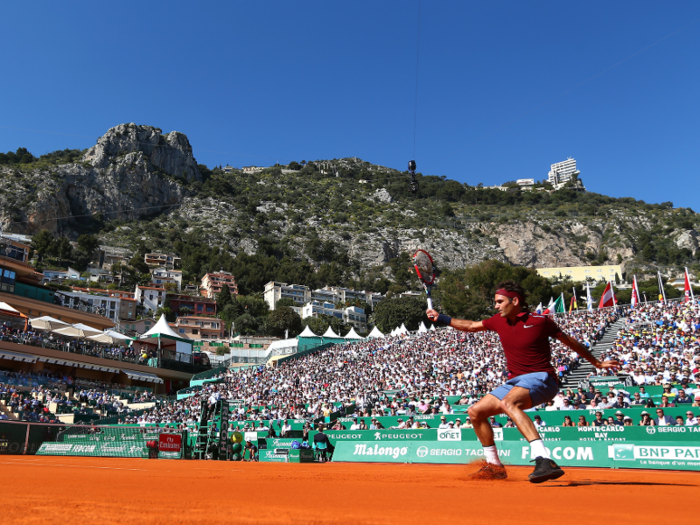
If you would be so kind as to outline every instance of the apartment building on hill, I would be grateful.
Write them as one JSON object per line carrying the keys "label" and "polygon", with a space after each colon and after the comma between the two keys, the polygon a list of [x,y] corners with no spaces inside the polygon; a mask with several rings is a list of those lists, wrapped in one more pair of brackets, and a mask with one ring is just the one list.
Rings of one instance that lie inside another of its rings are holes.
{"label": "apartment building on hill", "polygon": [[212,273],[208,273],[204,275],[201,280],[201,287],[200,287],[202,295],[211,299],[215,299],[217,294],[220,293],[224,284],[227,284],[232,294],[238,294],[238,289],[233,275],[229,272],[221,271]]}

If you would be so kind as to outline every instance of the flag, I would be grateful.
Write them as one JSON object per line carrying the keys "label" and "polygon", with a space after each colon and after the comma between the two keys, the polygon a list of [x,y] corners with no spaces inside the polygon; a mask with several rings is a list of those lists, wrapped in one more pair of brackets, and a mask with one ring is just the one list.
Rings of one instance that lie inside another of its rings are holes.
{"label": "flag", "polygon": [[543,310],[543,307],[541,301],[535,310],[537,314],[542,314]]}
{"label": "flag", "polygon": [[573,298],[572,296],[573,302],[573,308],[576,310],[578,310],[577,300],[576,295],[576,291],[574,286],[572,290],[573,294]]}
{"label": "flag", "polygon": [[543,312],[545,314],[554,313],[554,306],[555,302],[553,298],[550,298],[550,301],[547,307]]}
{"label": "flag", "polygon": [[687,268],[686,266],[685,271],[685,275],[684,298],[684,302],[686,302],[694,300],[694,298],[692,288],[690,284],[690,280]]}
{"label": "flag", "polygon": [[586,299],[587,301],[587,310],[589,311],[593,311],[593,300],[591,295],[589,283],[586,283],[586,287],[587,295]]}
{"label": "flag", "polygon": [[603,308],[607,307],[614,306],[616,302],[613,288],[611,282],[609,281],[605,288],[599,303],[599,308]]}
{"label": "flag", "polygon": [[636,279],[636,275],[634,275],[633,278],[633,282],[631,300],[631,307],[634,308],[639,304],[640,300],[638,286]]}
{"label": "flag", "polygon": [[659,289],[659,301],[663,303],[667,302],[666,301],[665,291],[663,283],[663,280],[661,276],[660,271],[657,271],[657,277]]}
{"label": "flag", "polygon": [[550,309],[550,313],[565,313],[566,311],[565,306],[565,302],[563,292],[562,292],[560,296],[555,300],[551,310]]}
{"label": "flag", "polygon": [[576,299],[574,294],[570,300],[570,304],[569,313],[570,313],[573,311]]}

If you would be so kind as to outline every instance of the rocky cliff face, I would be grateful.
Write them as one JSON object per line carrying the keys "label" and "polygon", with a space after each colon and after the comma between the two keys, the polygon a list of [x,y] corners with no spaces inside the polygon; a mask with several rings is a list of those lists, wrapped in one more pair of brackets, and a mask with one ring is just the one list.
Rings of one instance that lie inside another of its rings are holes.
{"label": "rocky cliff face", "polygon": [[[635,238],[663,223],[663,232],[675,246],[695,255],[700,248],[697,231],[690,226],[679,227],[673,220],[674,210],[657,210],[608,204],[608,210],[556,215],[545,207],[521,207],[517,215],[498,209],[492,221],[487,205],[473,207],[469,213],[457,208],[453,215],[421,213],[429,205],[436,207],[447,201],[445,196],[429,201],[407,201],[389,192],[401,173],[354,159],[315,162],[320,169],[337,175],[310,184],[303,174],[296,177],[295,172],[247,175],[242,172],[226,174],[225,184],[212,186],[213,176],[204,184],[187,137],[177,131],[164,134],[157,128],[124,123],[109,130],[77,163],[57,165],[36,163],[28,167],[0,166],[0,220],[7,231],[32,234],[44,229],[75,238],[77,222],[99,218],[137,221],[145,216],[158,216],[151,222],[134,222],[100,235],[103,243],[130,248],[140,239],[155,246],[164,239],[162,233],[173,228],[195,235],[199,241],[228,250],[231,254],[256,252],[262,235],[286,243],[295,257],[307,257],[305,247],[311,237],[333,242],[363,269],[381,266],[400,254],[421,248],[429,250],[442,268],[462,268],[491,258],[528,267],[574,266],[590,264],[592,259],[608,263],[635,258]],[[342,171],[355,168],[357,183]],[[457,215],[452,222],[433,222]],[[374,177],[381,182],[371,185],[366,179]],[[163,241],[158,249],[170,249]]]}
{"label": "rocky cliff face", "polygon": [[[120,159],[128,158],[127,163],[138,162],[147,167],[151,171],[160,171],[172,177],[188,182],[201,179],[190,143],[185,135],[176,131],[163,135],[159,129],[148,126],[138,126],[132,123],[120,125],[110,129],[107,133],[98,140],[97,144],[87,151],[82,160],[96,168],[107,169],[114,165],[125,163]],[[136,153],[136,157],[129,155]]]}
{"label": "rocky cliff face", "polygon": [[81,163],[45,167],[21,172],[9,167],[0,168],[0,204],[2,208],[2,223],[12,231],[31,234],[45,228],[56,233],[70,234],[76,221],[97,217],[101,213],[105,218],[131,220],[163,211],[180,202],[189,192],[179,183],[202,180],[190,145],[185,135],[174,131],[163,136],[157,128],[132,124],[123,124],[109,130],[84,156]]}

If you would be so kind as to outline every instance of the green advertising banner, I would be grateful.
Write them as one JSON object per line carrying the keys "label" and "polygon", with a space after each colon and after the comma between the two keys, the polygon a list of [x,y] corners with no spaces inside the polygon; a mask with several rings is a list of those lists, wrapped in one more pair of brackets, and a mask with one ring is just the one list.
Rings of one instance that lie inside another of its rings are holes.
{"label": "green advertising banner", "polygon": [[[620,426],[613,425],[597,427],[542,427],[538,429],[544,441],[661,441],[700,442],[700,426],[672,426],[658,427]],[[449,441],[476,442],[477,438],[473,429],[436,429],[420,430],[368,430],[324,431],[334,445],[346,441],[362,441],[366,442],[387,441],[410,441],[415,442],[436,441],[440,442]],[[518,428],[493,428],[496,442],[525,441]],[[289,446],[294,439],[267,439],[269,449],[271,447],[270,442],[275,441],[279,443],[278,447]],[[308,435],[311,442],[317,432],[313,431]]]}
{"label": "green advertising banner", "polygon": [[[543,441],[669,441],[700,442],[700,426],[622,426],[610,425],[597,427],[563,427],[559,426],[545,427],[539,427],[538,430]],[[494,433],[495,441],[526,441],[517,428],[495,428]],[[474,431],[470,429],[462,429],[462,440],[473,440],[477,439]]]}
{"label": "green advertising banner", "polygon": [[[382,443],[362,442],[342,442],[337,445],[333,457],[333,461],[346,462],[383,462],[408,463],[465,464],[483,458],[483,449],[479,443],[449,442],[427,442],[423,443],[388,441]],[[562,466],[613,467],[613,460],[609,456],[608,445],[601,442],[582,443],[578,442],[562,442],[549,447],[551,457]],[[499,443],[499,455],[502,462],[507,465],[530,465],[530,447],[528,443],[510,442]]]}
{"label": "green advertising banner", "polygon": [[[656,442],[616,443],[568,441],[547,444],[547,448],[552,458],[562,467],[588,467],[631,468],[700,471],[700,442],[696,445],[680,444],[676,442]],[[430,442],[423,443],[392,441],[378,442],[342,442],[337,445],[332,461],[347,462],[418,463],[449,464],[466,464],[483,458],[483,449],[478,443]],[[528,443],[512,442],[503,442],[498,444],[499,457],[505,465],[530,465],[530,447]]]}
{"label": "green advertising banner", "polygon": [[[64,433],[59,436],[57,442],[44,442],[35,454],[40,455],[83,456],[94,457],[133,457],[137,458],[148,457],[147,441],[159,441],[160,433],[143,433],[119,432],[119,427],[113,427],[116,432],[115,434],[68,434]],[[160,451],[158,458],[179,459],[183,456],[181,452],[170,452]]]}
{"label": "green advertising banner", "polygon": [[616,468],[633,468],[675,470],[700,470],[700,442],[695,446],[684,446],[677,443],[631,444],[612,444],[610,454],[614,461]]}

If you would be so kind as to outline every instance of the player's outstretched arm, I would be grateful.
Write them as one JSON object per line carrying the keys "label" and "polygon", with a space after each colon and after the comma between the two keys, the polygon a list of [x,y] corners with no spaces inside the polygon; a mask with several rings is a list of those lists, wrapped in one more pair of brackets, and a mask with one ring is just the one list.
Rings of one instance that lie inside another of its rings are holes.
{"label": "player's outstretched arm", "polygon": [[441,314],[432,308],[426,311],[427,318],[434,322],[442,322],[446,325],[461,331],[468,332],[477,332],[486,330],[481,321],[476,321],[453,319],[443,315],[440,319]]}
{"label": "player's outstretched arm", "polygon": [[557,337],[558,340],[571,349],[577,352],[582,357],[591,363],[596,369],[617,369],[622,365],[616,360],[605,361],[601,362],[590,353],[586,346],[569,336],[568,334],[561,332]]}

